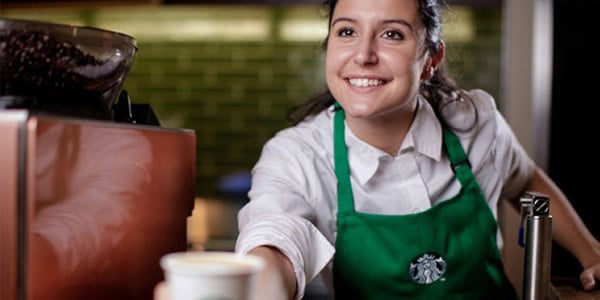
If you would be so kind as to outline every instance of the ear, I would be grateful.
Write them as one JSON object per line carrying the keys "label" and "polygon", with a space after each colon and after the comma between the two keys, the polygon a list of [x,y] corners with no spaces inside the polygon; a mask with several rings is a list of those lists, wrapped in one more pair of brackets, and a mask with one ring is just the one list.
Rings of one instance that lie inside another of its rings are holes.
{"label": "ear", "polygon": [[428,55],[427,62],[424,66],[421,76],[421,80],[428,80],[432,78],[434,74],[437,69],[441,64],[445,55],[445,44],[441,39],[438,45],[438,51],[435,53],[428,52],[427,55]]}

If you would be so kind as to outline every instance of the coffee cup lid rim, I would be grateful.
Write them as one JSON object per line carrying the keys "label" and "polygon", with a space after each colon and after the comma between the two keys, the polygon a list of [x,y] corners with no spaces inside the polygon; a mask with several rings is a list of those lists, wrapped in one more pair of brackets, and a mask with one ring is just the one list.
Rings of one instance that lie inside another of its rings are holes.
{"label": "coffee cup lid rim", "polygon": [[[255,255],[221,251],[186,251],[184,252],[175,252],[164,255],[160,260],[160,264],[165,272],[192,274],[200,275],[204,274],[219,275],[224,275],[231,274],[236,275],[256,273],[263,269],[265,264],[264,259]],[[207,261],[208,258],[217,259],[221,260],[226,259],[230,261],[243,263],[246,266],[242,268],[223,268],[219,263]],[[197,264],[193,264],[194,260],[199,263],[203,263],[203,268],[199,269]],[[188,258],[187,262],[183,263],[179,258]]]}

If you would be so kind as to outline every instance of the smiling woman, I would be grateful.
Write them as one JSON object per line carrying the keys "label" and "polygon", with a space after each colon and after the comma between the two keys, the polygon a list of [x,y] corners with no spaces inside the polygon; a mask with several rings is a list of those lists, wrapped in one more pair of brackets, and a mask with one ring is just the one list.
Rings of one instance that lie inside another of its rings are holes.
{"label": "smiling woman", "polygon": [[[402,13],[395,13],[393,2],[368,2],[370,5],[357,8],[354,1],[343,1],[338,4],[338,11],[352,11],[346,14],[334,14],[331,19],[330,32],[327,42],[326,76],[327,84],[332,95],[345,110],[346,120],[360,139],[371,143],[375,143],[386,152],[395,153],[399,147],[404,134],[398,135],[395,130],[385,140],[385,145],[372,139],[380,139],[387,128],[401,128],[407,130],[417,105],[415,97],[419,89],[420,79],[429,80],[441,63],[444,55],[444,44],[438,40],[426,41],[434,44],[431,49],[423,48],[425,30],[418,16],[412,13],[418,9],[418,3],[414,1],[403,1]],[[359,10],[389,12],[376,19],[370,14],[352,13]],[[368,125],[361,119],[376,119],[381,120],[363,128],[360,124]],[[439,40],[439,31],[435,38]]]}

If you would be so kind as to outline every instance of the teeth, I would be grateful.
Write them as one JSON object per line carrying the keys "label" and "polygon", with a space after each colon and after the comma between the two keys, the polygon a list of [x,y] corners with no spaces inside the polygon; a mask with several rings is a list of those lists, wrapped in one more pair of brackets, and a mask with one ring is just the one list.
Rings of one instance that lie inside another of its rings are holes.
{"label": "teeth", "polygon": [[355,78],[349,80],[350,84],[360,87],[377,86],[383,84],[383,81],[381,80],[371,79],[361,78],[363,79]]}

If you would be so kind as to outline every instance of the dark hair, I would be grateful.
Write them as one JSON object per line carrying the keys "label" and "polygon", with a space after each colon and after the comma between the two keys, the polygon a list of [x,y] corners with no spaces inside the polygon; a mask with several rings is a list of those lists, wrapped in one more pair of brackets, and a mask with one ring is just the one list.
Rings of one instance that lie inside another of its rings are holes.
{"label": "dark hair", "polygon": [[[444,61],[435,72],[432,78],[426,81],[422,81],[420,87],[420,92],[422,96],[430,102],[435,110],[443,101],[453,100],[460,96],[456,82],[454,80],[447,71]],[[419,2],[419,12],[422,22],[426,29],[426,36],[425,41],[427,49],[430,53],[434,54],[438,52],[441,41],[441,21],[442,0],[414,0]],[[325,91],[312,97],[305,103],[293,108],[288,114],[287,118],[295,124],[297,124],[310,116],[315,115],[332,105],[336,101],[328,88]],[[328,13],[329,25],[331,25],[332,17],[337,0],[327,0],[323,4]],[[330,32],[323,42],[323,47],[327,48],[327,42]]]}

